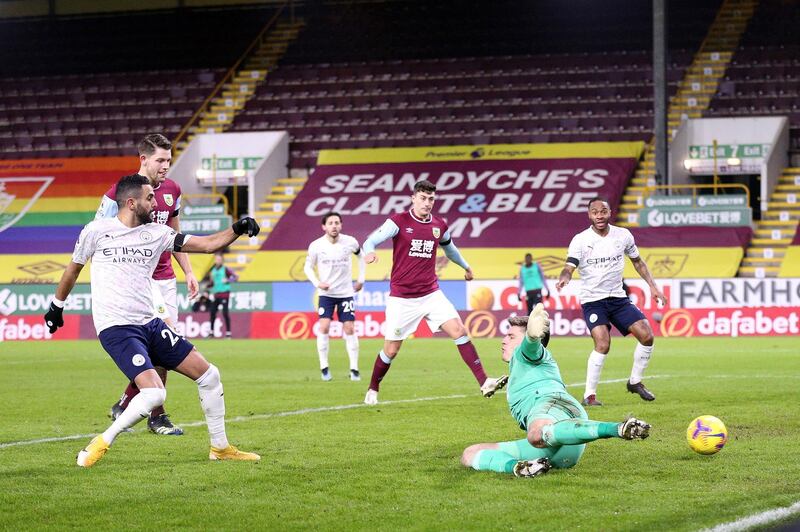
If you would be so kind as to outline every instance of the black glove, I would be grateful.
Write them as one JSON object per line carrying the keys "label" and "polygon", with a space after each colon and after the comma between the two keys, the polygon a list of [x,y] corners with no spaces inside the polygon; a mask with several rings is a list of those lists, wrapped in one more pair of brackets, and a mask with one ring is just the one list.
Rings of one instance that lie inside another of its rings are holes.
{"label": "black glove", "polygon": [[49,332],[52,334],[60,327],[64,326],[63,315],[63,309],[57,306],[51,302],[48,311],[44,317],[45,322],[49,329]]}
{"label": "black glove", "polygon": [[260,228],[258,224],[254,219],[249,217],[246,217],[236,222],[232,226],[232,230],[238,235],[247,234],[250,238],[259,234]]}

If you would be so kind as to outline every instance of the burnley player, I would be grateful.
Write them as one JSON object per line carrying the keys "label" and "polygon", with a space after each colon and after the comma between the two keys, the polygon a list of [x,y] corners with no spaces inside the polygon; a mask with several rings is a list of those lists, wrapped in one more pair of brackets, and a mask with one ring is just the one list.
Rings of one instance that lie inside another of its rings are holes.
{"label": "burnley player", "polygon": [[592,226],[574,236],[569,246],[566,264],[555,286],[559,291],[569,282],[575,269],[579,271],[582,281],[580,300],[585,320],[594,341],[594,349],[589,356],[583,406],[602,406],[597,397],[597,388],[604,363],[610,347],[610,329],[612,324],[624,335],[631,333],[638,341],[633,356],[633,364],[630,377],[627,383],[627,390],[640,396],[643,400],[652,401],[656,398],[642,383],[643,374],[649,363],[653,350],[654,339],[653,332],[646,317],[627,296],[623,287],[623,274],[626,254],[638,273],[648,284],[657,304],[666,305],[667,299],[655,283],[645,262],[641,257],[629,230],[609,224],[610,206],[606,200],[598,197],[591,200],[588,205],[588,216]]}
{"label": "burnley player", "polygon": [[509,364],[509,379],[507,397],[511,413],[520,428],[526,431],[526,438],[514,441],[475,444],[464,450],[461,460],[463,465],[474,469],[513,474],[520,477],[533,477],[545,473],[551,468],[570,468],[576,464],[585,450],[585,444],[602,438],[643,439],[649,437],[650,425],[631,417],[620,423],[589,420],[585,410],[566,390],[557,363],[546,347],[549,337],[549,317],[540,302],[534,308],[529,317],[516,316],[509,319],[509,329],[502,342],[502,359]]}
{"label": "burnley player", "polygon": [[117,217],[92,221],[81,231],[70,263],[63,274],[44,320],[52,334],[63,325],[63,306],[86,262],[91,259],[91,287],[93,320],[100,342],[126,377],[135,383],[139,391],[124,410],[102,434],[98,435],[78,454],[77,465],[89,468],[103,457],[119,434],[148,416],[152,410],[163,405],[167,393],[162,380],[154,369],[156,365],[179,372],[196,382],[200,401],[207,423],[211,444],[209,460],[260,460],[257,454],[240,451],[228,442],[225,429],[225,404],[219,370],[200,354],[195,347],[153,314],[153,290],[145,289],[152,284],[152,276],[164,251],[210,253],[224,248],[245,233],[252,237],[260,231],[258,225],[251,217],[238,221],[229,229],[207,236],[184,235],[163,224],[150,223],[152,214],[157,205],[153,188],[145,176],[134,174],[121,179],[115,188],[119,211]]}
{"label": "burnley player", "polygon": [[[343,325],[343,337],[349,359],[351,381],[361,381],[358,366],[359,344],[354,330],[355,310],[354,293],[362,289],[365,277],[364,255],[358,242],[354,237],[341,233],[342,221],[340,214],[335,212],[329,212],[322,217],[322,230],[326,234],[310,243],[304,267],[305,274],[319,292],[319,332],[317,336],[317,347],[322,381],[332,380],[328,360],[330,323],[336,309],[337,318]],[[352,278],[352,254],[358,258],[358,279],[354,284]]]}
{"label": "burnley player", "polygon": [[[171,161],[171,142],[162,134],[149,134],[142,139],[138,146],[140,165],[139,174],[147,177],[154,190],[157,204],[153,214],[153,221],[171,227],[176,232],[180,230],[179,219],[181,200],[181,190],[178,184],[166,177]],[[153,274],[154,285],[157,289],[154,295],[156,315],[167,323],[174,329],[178,321],[177,300],[177,283],[171,260],[172,255],[171,251],[164,251]],[[182,429],[173,425],[162,407],[154,409],[148,421],[148,427],[154,434],[171,435],[183,435]],[[117,215],[116,184],[108,190],[103,197],[95,219],[109,218]],[[174,253],[175,257],[185,274],[190,299],[198,294],[198,283],[187,255],[183,253]],[[115,418],[125,409],[130,401],[138,392],[135,383],[130,382],[120,398],[111,408],[111,417]],[[165,369],[157,366],[156,370],[166,384],[167,374]]]}
{"label": "burnley player", "polygon": [[447,258],[465,269],[465,280],[473,280],[473,272],[452,241],[446,221],[432,215],[436,188],[433,183],[424,180],[415,183],[411,200],[412,206],[409,211],[393,215],[367,239],[363,246],[366,264],[377,262],[375,248],[381,243],[391,238],[393,242],[393,263],[390,279],[390,295],[386,304],[385,340],[383,349],[376,358],[370,384],[364,402],[369,405],[377,404],[380,383],[388,371],[393,360],[397,355],[404,339],[415,332],[424,317],[433,333],[441,329],[453,339],[463,360],[473,373],[484,397],[490,397],[507,383],[506,375],[496,379],[487,377],[479,357],[455,308],[439,288],[435,270],[437,248],[441,246]]}

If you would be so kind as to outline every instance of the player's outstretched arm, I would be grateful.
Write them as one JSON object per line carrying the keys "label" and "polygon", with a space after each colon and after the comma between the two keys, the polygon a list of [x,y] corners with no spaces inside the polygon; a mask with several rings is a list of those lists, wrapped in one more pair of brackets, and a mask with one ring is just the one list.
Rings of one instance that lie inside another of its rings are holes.
{"label": "player's outstretched arm", "polygon": [[564,268],[559,275],[559,279],[556,283],[556,289],[560,291],[564,287],[570,282],[573,273],[575,269],[574,265],[567,263]]}
{"label": "player's outstretched arm", "polygon": [[191,253],[213,253],[225,248],[240,236],[246,234],[251,237],[257,235],[261,229],[253,218],[248,217],[240,220],[235,223],[228,229],[206,236],[190,235],[186,235],[186,239],[180,247],[176,246],[174,251],[179,251]]}
{"label": "player's outstretched arm", "polygon": [[664,306],[666,305],[668,301],[666,297],[657,286],[653,278],[645,261],[640,256],[635,258],[631,258],[632,263],[637,272],[643,280],[645,280],[650,287],[653,297],[659,305]]}
{"label": "player's outstretched arm", "polygon": [[54,299],[50,304],[48,311],[44,317],[45,322],[48,327],[51,334],[55,332],[60,327],[64,325],[63,318],[63,309],[65,301],[71,292],[80,274],[84,265],[74,262],[70,262],[63,273],[56,290]]}

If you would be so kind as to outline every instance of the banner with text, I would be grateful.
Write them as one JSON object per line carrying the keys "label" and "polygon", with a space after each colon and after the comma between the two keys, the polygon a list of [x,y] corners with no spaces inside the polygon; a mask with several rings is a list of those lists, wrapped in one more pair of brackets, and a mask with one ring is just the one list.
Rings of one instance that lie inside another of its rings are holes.
{"label": "banner with text", "polygon": [[561,246],[586,225],[586,204],[592,197],[603,195],[616,208],[642,149],[641,142],[561,145],[512,145],[503,150],[495,146],[471,147],[399,149],[396,154],[390,149],[377,150],[381,155],[373,157],[372,150],[346,150],[342,153],[320,154],[320,163],[298,196],[273,230],[262,250],[294,250],[305,246],[320,235],[320,218],[325,212],[335,211],[343,215],[344,231],[361,241],[393,214],[409,209],[414,183],[425,178],[437,185],[435,214],[447,220],[453,237],[461,247],[516,246]]}

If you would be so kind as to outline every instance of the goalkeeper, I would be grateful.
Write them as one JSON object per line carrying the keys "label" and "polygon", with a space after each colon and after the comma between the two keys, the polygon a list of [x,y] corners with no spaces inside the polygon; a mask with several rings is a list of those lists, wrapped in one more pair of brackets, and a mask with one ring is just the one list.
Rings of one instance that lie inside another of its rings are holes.
{"label": "goalkeeper", "polygon": [[557,364],[546,346],[549,339],[549,316],[539,302],[528,317],[513,317],[509,319],[510,328],[502,343],[502,358],[510,364],[507,396],[511,414],[528,436],[516,441],[474,444],[464,450],[461,460],[463,465],[474,469],[508,473],[521,477],[532,477],[545,473],[552,468],[571,468],[577,463],[584,451],[586,443],[602,438],[645,439],[649,436],[650,425],[635,418],[630,418],[620,423],[590,421],[584,409],[566,390]]}

